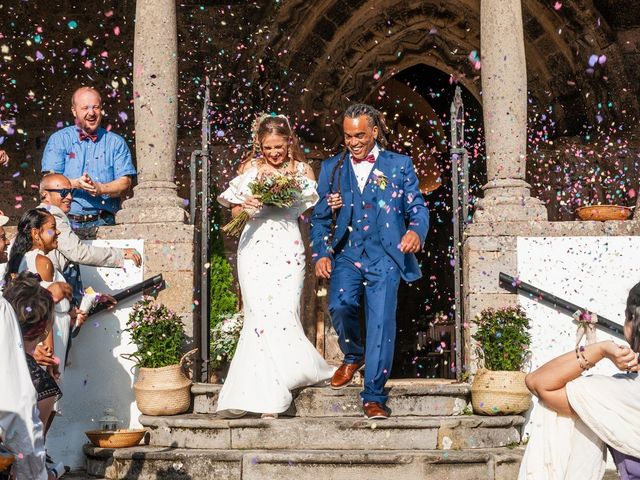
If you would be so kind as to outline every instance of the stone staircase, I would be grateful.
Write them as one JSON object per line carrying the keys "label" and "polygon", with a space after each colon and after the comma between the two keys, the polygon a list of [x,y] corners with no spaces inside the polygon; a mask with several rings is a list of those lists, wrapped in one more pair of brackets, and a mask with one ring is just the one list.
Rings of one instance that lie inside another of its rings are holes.
{"label": "stone staircase", "polygon": [[101,449],[86,444],[87,474],[112,480],[140,480],[163,479],[188,480],[251,480],[292,479],[301,480],[350,479],[420,479],[511,480],[516,478],[522,452],[518,445],[524,418],[520,416],[487,417],[464,414],[469,398],[469,385],[422,380],[418,381],[389,381],[390,395],[388,405],[393,412],[389,420],[370,421],[363,418],[358,394],[360,387],[352,386],[336,392],[328,388],[310,387],[297,391],[291,409],[274,421],[253,416],[228,421],[214,415],[219,385],[195,384],[191,390],[194,396],[193,413],[168,417],[141,416],[140,422],[149,429],[148,444],[128,449]]}

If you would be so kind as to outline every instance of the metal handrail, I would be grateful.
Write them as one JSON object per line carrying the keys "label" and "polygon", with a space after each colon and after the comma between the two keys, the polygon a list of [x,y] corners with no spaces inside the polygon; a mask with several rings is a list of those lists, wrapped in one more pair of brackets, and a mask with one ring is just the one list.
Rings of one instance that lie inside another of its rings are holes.
{"label": "metal handrail", "polygon": [[[530,298],[548,306],[560,312],[571,316],[577,311],[590,311],[584,308],[520,280],[502,272],[499,273],[499,286],[509,292],[523,295],[526,294]],[[596,326],[610,334],[618,337],[624,339],[624,334],[623,327],[617,323],[601,315],[596,313],[598,320]]]}

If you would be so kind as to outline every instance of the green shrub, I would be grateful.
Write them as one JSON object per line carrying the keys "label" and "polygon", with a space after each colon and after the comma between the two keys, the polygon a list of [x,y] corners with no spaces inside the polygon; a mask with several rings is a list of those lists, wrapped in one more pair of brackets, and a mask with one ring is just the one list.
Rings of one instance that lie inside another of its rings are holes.
{"label": "green shrub", "polygon": [[211,256],[210,269],[210,327],[213,328],[220,320],[220,318],[234,314],[237,310],[238,304],[238,298],[235,292],[233,272],[230,264],[223,254],[215,253]]}
{"label": "green shrub", "polygon": [[478,343],[480,354],[487,369],[495,371],[518,371],[522,369],[530,352],[529,347],[531,339],[529,328],[530,321],[523,310],[519,307],[507,307],[499,309],[485,309],[477,316],[473,323],[477,324],[477,331],[472,337]]}
{"label": "green shrub", "polygon": [[[225,255],[225,247],[219,229],[222,222],[220,207],[216,202],[212,208],[212,228],[210,234],[210,244],[211,257],[209,271],[209,302],[210,354],[211,364],[214,368],[231,359],[235,350],[239,330],[229,327],[236,322],[228,322],[232,318],[242,318],[236,315],[239,301],[235,288],[235,281],[231,265]],[[212,198],[216,198],[217,194],[215,188],[212,188]]]}

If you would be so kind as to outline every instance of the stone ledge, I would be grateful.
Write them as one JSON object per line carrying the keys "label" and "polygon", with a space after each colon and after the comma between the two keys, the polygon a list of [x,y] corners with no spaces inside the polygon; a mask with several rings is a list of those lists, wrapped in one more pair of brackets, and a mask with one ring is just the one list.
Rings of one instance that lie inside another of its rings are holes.
{"label": "stone ledge", "polygon": [[228,420],[209,415],[188,414],[169,417],[156,417],[140,416],[140,422],[150,429],[150,444],[159,447],[223,449],[294,449],[319,450],[332,448],[337,450],[346,449],[353,445],[369,450],[484,448],[505,446],[520,441],[519,429],[525,420],[520,416],[485,417],[481,416],[437,417],[392,417],[388,420],[372,421],[362,418],[336,417],[299,417],[270,420],[251,418]]}
{"label": "stone ledge", "polygon": [[108,226],[97,228],[97,238],[108,239],[122,239],[141,238],[153,243],[161,244],[170,243],[192,243],[194,240],[194,225],[182,223],[147,223],[143,224],[122,224],[114,226]]}
{"label": "stone ledge", "polygon": [[466,480],[512,480],[516,475],[523,453],[521,448],[511,449],[503,448],[456,451],[417,450],[379,451],[346,450],[336,451],[331,449],[314,451],[298,450],[276,452],[261,450],[229,451],[213,451],[200,449],[158,448],[142,446],[126,449],[100,449],[86,444],[84,450],[88,463],[98,475],[101,470],[109,480],[123,480],[180,479],[201,480],[213,478],[224,478],[230,480],[271,480],[275,478],[295,478],[299,480],[342,480],[346,478],[357,480],[387,480],[391,478],[403,479],[446,480],[462,478]]}
{"label": "stone ledge", "polygon": [[465,230],[465,238],[484,236],[503,236],[508,237],[519,236],[546,237],[569,236],[613,236],[640,235],[640,220],[596,222],[592,221],[560,221],[556,222],[542,221],[512,222],[474,223],[469,224]]}
{"label": "stone ledge", "polygon": [[[389,389],[389,399],[388,406],[392,409],[392,417],[413,416],[443,416],[460,414],[469,401],[470,385],[447,382],[392,380],[387,385]],[[325,387],[307,387],[293,392],[294,400],[290,409],[284,412],[283,416],[300,417],[336,417],[355,416],[362,417],[361,399],[359,395],[361,387],[352,386],[341,390],[335,390]],[[194,413],[215,414],[216,404],[221,385],[201,384],[194,384],[191,391],[194,395]]]}

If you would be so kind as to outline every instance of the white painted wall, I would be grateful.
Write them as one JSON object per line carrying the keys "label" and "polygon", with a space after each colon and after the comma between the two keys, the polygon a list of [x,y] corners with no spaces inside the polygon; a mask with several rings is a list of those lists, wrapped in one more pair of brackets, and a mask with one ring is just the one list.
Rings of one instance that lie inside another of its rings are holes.
{"label": "white painted wall", "polygon": [[[73,342],[64,379],[63,394],[60,405],[63,415],[56,417],[48,436],[46,444],[49,453],[54,459],[74,468],[84,467],[84,457],[81,446],[89,440],[84,436],[85,431],[99,428],[98,420],[104,415],[105,408],[113,408],[117,417],[122,421],[121,427],[137,427],[139,412],[135,404],[133,390],[133,363],[120,357],[121,353],[130,353],[136,349],[129,343],[128,332],[123,332],[132,306],[141,296],[137,295],[124,303],[120,303],[114,311],[100,313],[89,318]],[[81,274],[85,288],[91,286],[97,292],[113,294],[143,280],[142,268],[136,268],[132,261],[127,260],[124,269],[81,267]],[[120,247],[132,247],[143,253],[143,240],[94,240],[93,245]]]}
{"label": "white painted wall", "polygon": [[[624,321],[624,310],[629,289],[640,281],[640,264],[637,253],[640,249],[640,237],[588,237],[518,238],[517,250],[518,258],[518,275],[521,280],[564,299],[602,315],[622,325]],[[532,370],[555,357],[575,348],[577,324],[569,316],[555,311],[523,295],[519,295],[519,301],[532,321]],[[618,372],[611,362],[604,360],[588,373],[611,374]],[[618,343],[627,343],[598,329],[598,340],[612,339]],[[514,276],[515,272],[504,272]],[[528,423],[525,433],[529,432]]]}

